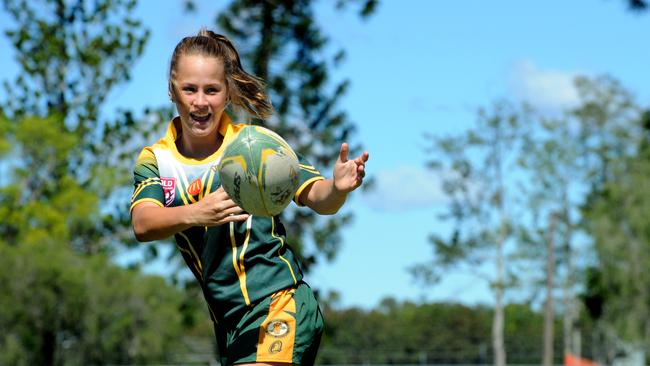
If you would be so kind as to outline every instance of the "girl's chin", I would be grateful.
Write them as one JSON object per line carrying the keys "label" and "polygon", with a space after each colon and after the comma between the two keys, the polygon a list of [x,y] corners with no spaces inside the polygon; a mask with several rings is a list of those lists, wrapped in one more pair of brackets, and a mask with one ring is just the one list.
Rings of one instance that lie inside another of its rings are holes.
{"label": "girl's chin", "polygon": [[211,120],[203,122],[197,121],[190,119],[189,122],[188,126],[193,132],[198,133],[204,133],[208,134],[217,128],[217,124],[215,121]]}
{"label": "girl's chin", "polygon": [[194,126],[191,129],[193,135],[197,137],[206,137],[212,135],[216,129],[214,128],[202,128]]}

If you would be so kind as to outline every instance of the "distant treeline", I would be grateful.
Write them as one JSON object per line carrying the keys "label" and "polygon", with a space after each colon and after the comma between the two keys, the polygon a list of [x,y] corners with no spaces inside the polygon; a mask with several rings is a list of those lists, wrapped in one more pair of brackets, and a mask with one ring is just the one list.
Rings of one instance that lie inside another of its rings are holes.
{"label": "distant treeline", "polygon": [[[491,324],[493,309],[486,306],[470,306],[454,303],[432,303],[418,304],[385,299],[376,309],[364,310],[356,308],[338,309],[325,305],[326,328],[317,363],[323,364],[492,364]],[[542,358],[543,315],[527,305],[511,304],[506,307],[505,340],[509,364],[541,364]],[[555,364],[561,364],[563,355],[563,340],[561,319],[557,319],[555,327]],[[583,343],[584,353],[588,355],[589,343],[587,338]]]}

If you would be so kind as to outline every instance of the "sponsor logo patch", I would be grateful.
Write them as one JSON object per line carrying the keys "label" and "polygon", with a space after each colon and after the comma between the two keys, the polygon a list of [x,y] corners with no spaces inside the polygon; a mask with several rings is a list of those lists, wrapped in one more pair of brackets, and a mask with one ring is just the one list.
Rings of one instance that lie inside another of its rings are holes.
{"label": "sponsor logo patch", "polygon": [[165,206],[170,206],[173,202],[175,198],[175,185],[176,179],[172,177],[170,178],[165,177],[161,177],[161,182],[163,189],[165,202]]}
{"label": "sponsor logo patch", "polygon": [[280,320],[272,320],[266,327],[266,333],[273,337],[279,338],[285,336],[290,330],[290,328],[286,321]]}
{"label": "sponsor logo patch", "polygon": [[187,189],[187,193],[190,195],[194,196],[198,195],[201,191],[203,187],[202,182],[200,178],[198,178],[192,182]]}

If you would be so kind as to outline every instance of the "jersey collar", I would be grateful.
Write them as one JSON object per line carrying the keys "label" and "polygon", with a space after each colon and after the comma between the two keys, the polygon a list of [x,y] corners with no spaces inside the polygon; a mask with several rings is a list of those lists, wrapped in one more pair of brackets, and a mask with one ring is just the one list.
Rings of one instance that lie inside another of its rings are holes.
{"label": "jersey collar", "polygon": [[229,115],[224,111],[222,114],[218,132],[224,137],[221,145],[219,149],[211,155],[203,159],[195,159],[183,156],[178,150],[175,142],[178,136],[178,131],[176,127],[175,121],[178,117],[173,118],[170,122],[164,138],[169,148],[176,159],[186,164],[197,165],[203,164],[212,161],[221,155],[227,144],[230,140],[234,130],[232,121]]}

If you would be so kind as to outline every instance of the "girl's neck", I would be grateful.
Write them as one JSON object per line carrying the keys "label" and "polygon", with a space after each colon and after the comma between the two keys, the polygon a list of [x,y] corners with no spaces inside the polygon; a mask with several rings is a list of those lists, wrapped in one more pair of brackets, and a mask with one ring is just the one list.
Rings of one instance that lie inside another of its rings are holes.
{"label": "girl's neck", "polygon": [[221,145],[223,141],[223,136],[216,131],[216,136],[211,135],[201,139],[191,138],[183,133],[176,139],[176,146],[179,152],[184,156],[195,159],[202,160],[215,153]]}

